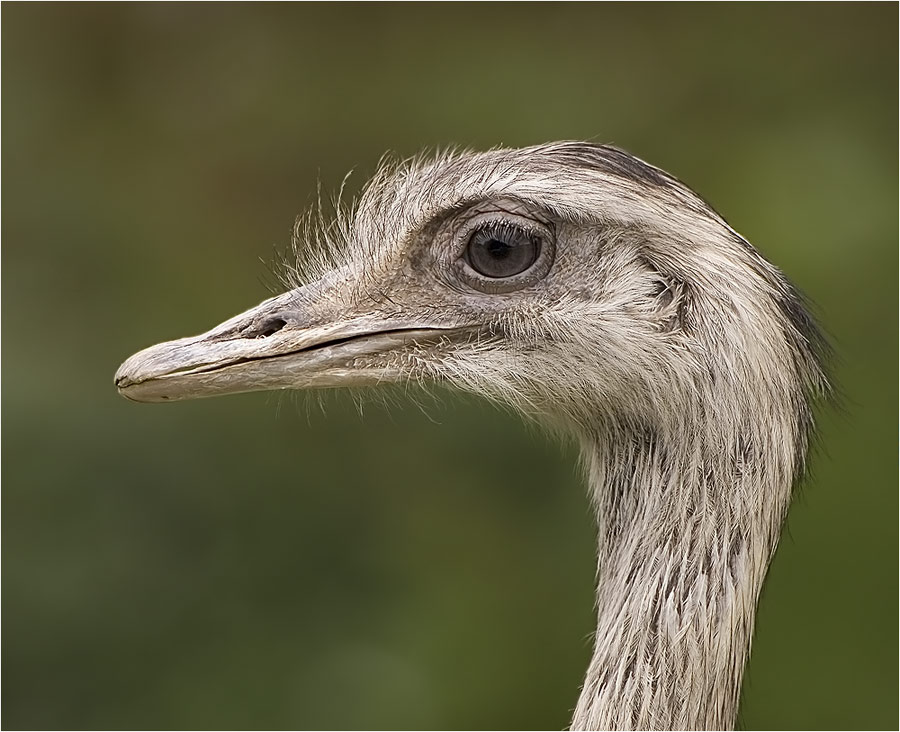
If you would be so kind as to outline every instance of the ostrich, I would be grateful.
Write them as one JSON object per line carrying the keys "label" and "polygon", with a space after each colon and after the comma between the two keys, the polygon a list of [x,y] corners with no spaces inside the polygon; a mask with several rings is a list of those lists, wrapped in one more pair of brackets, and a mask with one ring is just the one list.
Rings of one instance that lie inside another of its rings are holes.
{"label": "ostrich", "polygon": [[817,400],[830,390],[823,365],[827,348],[801,297],[785,277],[699,197],[677,179],[617,148],[581,142],[562,142],[519,149],[451,153],[382,167],[352,210],[310,233],[324,233],[325,246],[303,251],[288,267],[286,291],[196,337],[161,343],[129,357],[114,377],[121,395],[140,402],[188,399],[246,391],[372,385],[388,382],[440,383],[487,397],[577,441],[597,523],[597,622],[593,653],[571,723],[573,729],[724,729],[733,727],[759,594],[798,478],[804,470]]}

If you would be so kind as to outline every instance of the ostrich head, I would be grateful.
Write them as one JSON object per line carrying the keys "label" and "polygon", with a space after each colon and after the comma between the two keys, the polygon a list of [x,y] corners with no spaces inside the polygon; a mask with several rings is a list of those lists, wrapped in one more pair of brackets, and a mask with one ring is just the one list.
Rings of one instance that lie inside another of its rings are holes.
{"label": "ostrich head", "polygon": [[446,384],[493,399],[580,441],[598,523],[598,623],[594,654],[572,723],[580,728],[715,728],[733,725],[757,598],[789,503],[792,484],[805,464],[814,399],[828,387],[821,365],[822,339],[797,293],[784,277],[699,197],[670,175],[615,148],[571,142],[521,149],[449,155],[383,170],[367,188],[354,211],[325,230],[326,244],[292,265],[288,290],[200,335],[153,346],[127,359],[115,377],[120,392],[134,401],[176,400],[255,390],[299,389],[405,381]]}

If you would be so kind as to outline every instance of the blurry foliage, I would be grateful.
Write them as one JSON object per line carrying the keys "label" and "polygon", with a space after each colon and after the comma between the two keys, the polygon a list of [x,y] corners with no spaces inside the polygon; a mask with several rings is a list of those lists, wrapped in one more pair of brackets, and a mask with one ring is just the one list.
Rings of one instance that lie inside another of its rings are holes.
{"label": "blurry foliage", "polygon": [[426,146],[520,145],[568,137],[614,142],[675,173],[699,191],[815,300],[837,347],[845,410],[826,413],[812,476],[798,496],[764,595],[744,692],[742,725],[749,728],[893,728],[897,723],[897,204],[897,5],[340,5],[6,4],[2,12],[3,160],[2,276],[3,390],[3,721],[5,727],[324,727],[563,728],[589,657],[593,615],[593,527],[571,448],[560,448],[489,406],[443,393],[420,409],[399,391],[390,410],[373,404],[361,419],[349,397],[329,397],[325,412],[266,394],[147,408],[128,403],[112,388],[112,373],[123,358],[151,342],[198,332],[262,299],[272,247],[285,245],[294,216],[312,202],[318,178],[329,191],[355,166],[350,186],[357,189],[387,148],[408,156]]}

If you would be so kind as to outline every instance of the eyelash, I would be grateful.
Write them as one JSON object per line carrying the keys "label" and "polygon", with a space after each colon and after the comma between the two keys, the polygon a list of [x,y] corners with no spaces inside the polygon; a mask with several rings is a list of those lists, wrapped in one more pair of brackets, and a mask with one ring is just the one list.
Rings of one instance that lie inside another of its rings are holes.
{"label": "eyelash", "polygon": [[474,228],[466,237],[467,244],[476,233],[486,232],[491,234],[492,238],[510,234],[522,234],[531,240],[542,239],[541,232],[534,228],[504,220],[486,222]]}

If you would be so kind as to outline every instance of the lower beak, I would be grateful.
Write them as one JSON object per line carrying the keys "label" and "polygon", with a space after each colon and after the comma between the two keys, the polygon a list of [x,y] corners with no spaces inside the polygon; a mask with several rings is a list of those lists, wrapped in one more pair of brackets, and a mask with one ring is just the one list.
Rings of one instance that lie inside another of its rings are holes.
{"label": "lower beak", "polygon": [[391,352],[437,343],[459,330],[369,313],[343,315],[330,321],[319,318],[314,324],[298,305],[301,300],[295,291],[271,299],[199,336],[161,343],[136,353],[124,362],[116,373],[115,382],[120,394],[139,403],[190,399],[250,391],[368,385],[398,380],[403,376],[400,359],[378,358]]}

